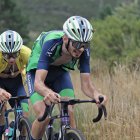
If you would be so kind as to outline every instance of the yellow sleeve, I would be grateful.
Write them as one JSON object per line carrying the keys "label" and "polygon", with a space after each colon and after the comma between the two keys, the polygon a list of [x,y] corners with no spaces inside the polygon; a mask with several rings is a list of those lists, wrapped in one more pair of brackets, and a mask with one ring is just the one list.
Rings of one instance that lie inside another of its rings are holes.
{"label": "yellow sleeve", "polygon": [[20,50],[20,56],[25,66],[26,65],[27,65],[31,52],[31,49],[24,45],[23,45]]}

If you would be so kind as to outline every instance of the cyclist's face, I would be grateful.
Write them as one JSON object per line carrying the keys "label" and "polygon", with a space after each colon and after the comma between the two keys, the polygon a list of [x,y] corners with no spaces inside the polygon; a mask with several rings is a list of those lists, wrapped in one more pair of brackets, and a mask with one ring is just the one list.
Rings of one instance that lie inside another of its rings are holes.
{"label": "cyclist's face", "polygon": [[77,44],[72,42],[72,40],[70,40],[68,49],[70,54],[71,54],[71,56],[75,58],[79,58],[83,52],[84,51],[84,47],[81,46],[78,50],[75,45],[77,45]]}
{"label": "cyclist's face", "polygon": [[10,64],[15,64],[16,60],[16,58],[19,56],[19,52],[15,52],[17,53],[2,53],[3,58]]}

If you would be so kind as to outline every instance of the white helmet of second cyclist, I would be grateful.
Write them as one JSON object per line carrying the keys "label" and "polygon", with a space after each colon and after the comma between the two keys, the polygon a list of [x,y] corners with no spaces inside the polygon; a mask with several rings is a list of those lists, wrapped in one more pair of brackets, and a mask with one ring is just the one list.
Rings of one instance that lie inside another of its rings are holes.
{"label": "white helmet of second cyclist", "polygon": [[68,37],[69,38],[73,40],[83,42],[87,42],[91,41],[93,33],[93,29],[92,26],[87,19],[80,16],[73,16],[69,18],[68,18],[64,24],[63,26],[63,30]]}
{"label": "white helmet of second cyclist", "polygon": [[4,32],[0,35],[0,50],[5,53],[14,53],[19,51],[22,46],[23,42],[23,41],[20,35],[16,32],[11,30],[8,30]]}

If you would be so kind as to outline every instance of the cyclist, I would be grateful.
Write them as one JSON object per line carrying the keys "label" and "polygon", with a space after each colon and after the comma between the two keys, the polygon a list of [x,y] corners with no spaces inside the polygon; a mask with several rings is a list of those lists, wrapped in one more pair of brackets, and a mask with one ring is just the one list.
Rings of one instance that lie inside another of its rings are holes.
{"label": "cyclist", "polygon": [[[23,45],[23,41],[20,35],[16,32],[12,30],[7,30],[0,35],[0,103],[1,103],[6,100],[10,99],[11,96],[15,96],[26,95],[25,88],[24,88],[26,77],[26,70],[25,70],[28,60],[29,57],[31,53],[31,50],[25,46]],[[0,116],[0,137],[2,137],[2,134],[4,130],[4,111],[6,106],[5,106],[2,111],[1,115]],[[27,100],[23,100],[21,103],[21,107],[22,106],[25,113],[23,114],[26,116],[28,116],[28,104]],[[13,101],[9,101],[9,103],[11,106],[12,107],[14,106],[14,102]]]}
{"label": "cyclist", "polygon": [[[58,103],[60,100],[60,96],[66,96],[74,99],[74,92],[73,87],[68,70],[74,70],[74,66],[78,63],[78,67],[80,71],[81,84],[82,90],[88,97],[96,99],[97,103],[99,103],[99,96],[103,95],[104,99],[103,105],[106,100],[106,96],[100,93],[95,87],[92,83],[90,79],[90,65],[89,61],[90,57],[90,42],[92,38],[93,30],[91,25],[88,20],[80,16],[72,16],[66,20],[63,26],[63,31],[56,31],[42,32],[35,42],[33,47],[32,52],[27,68],[27,80],[29,92],[31,96],[31,101],[36,114],[38,119],[44,112],[45,106],[44,102],[49,105],[52,103]],[[41,122],[38,122],[37,118],[33,123],[31,133],[32,137],[32,140],[41,140],[41,139],[46,127],[47,121]],[[70,121],[72,127],[76,127],[74,119],[74,115],[72,107],[69,107],[69,112],[71,120]]]}

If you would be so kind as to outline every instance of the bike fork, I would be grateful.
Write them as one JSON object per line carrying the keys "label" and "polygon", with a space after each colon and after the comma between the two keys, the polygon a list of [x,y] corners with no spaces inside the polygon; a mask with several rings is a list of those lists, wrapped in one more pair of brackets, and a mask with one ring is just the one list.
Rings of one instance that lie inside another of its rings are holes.
{"label": "bike fork", "polygon": [[48,125],[48,131],[47,132],[48,140],[53,140],[53,126],[52,125]]}
{"label": "bike fork", "polygon": [[66,133],[66,130],[70,128],[70,127],[64,125],[64,127],[63,125],[59,131],[59,135],[58,140],[66,140],[64,138],[66,137],[64,137]]}

